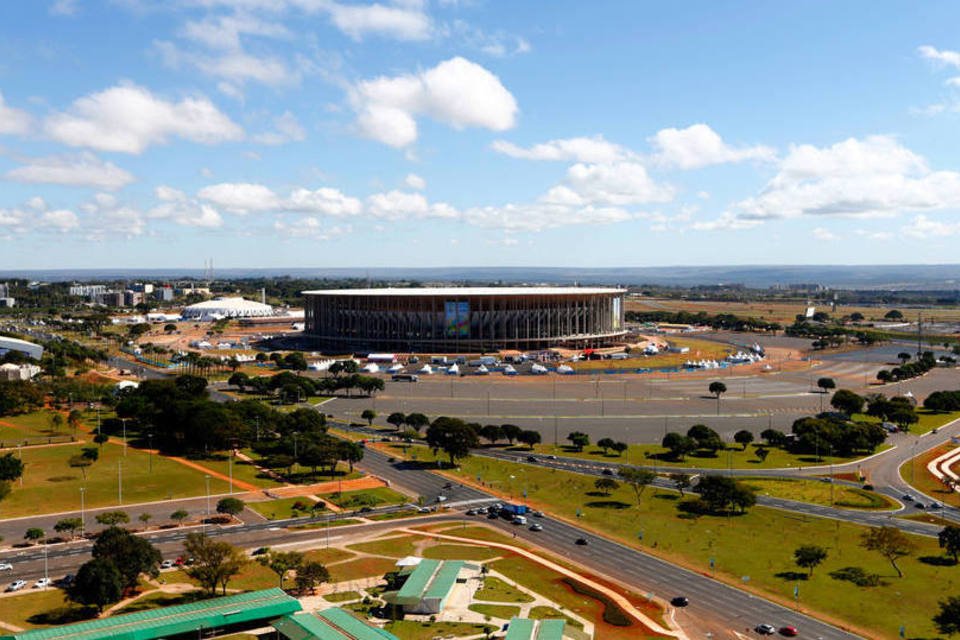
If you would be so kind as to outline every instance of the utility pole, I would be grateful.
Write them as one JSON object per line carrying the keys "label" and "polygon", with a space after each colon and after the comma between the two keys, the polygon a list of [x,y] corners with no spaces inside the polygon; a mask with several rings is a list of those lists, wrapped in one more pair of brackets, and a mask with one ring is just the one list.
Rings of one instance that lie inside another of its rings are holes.
{"label": "utility pole", "polygon": [[118,461],[118,505],[122,505],[122,459]]}
{"label": "utility pole", "polygon": [[84,529],[85,525],[85,506],[84,501],[85,487],[80,487],[80,500],[81,522],[80,526],[81,538],[83,538],[85,533]]}

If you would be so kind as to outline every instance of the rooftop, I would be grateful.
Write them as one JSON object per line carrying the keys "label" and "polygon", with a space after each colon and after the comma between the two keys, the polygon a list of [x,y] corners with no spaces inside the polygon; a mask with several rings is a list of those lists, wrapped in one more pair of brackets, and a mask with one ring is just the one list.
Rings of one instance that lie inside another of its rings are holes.
{"label": "rooftop", "polygon": [[410,573],[406,581],[397,593],[396,602],[400,604],[411,605],[416,604],[425,598],[444,598],[456,582],[457,577],[465,563],[461,561],[442,561],[431,559],[422,559]]}
{"label": "rooftop", "polygon": [[232,309],[251,309],[267,311],[272,311],[272,306],[238,297],[219,297],[214,299],[192,304],[185,308],[187,310],[209,310]]}
{"label": "rooftop", "polygon": [[281,634],[290,640],[398,640],[393,634],[366,624],[349,613],[339,608],[333,608],[318,612],[314,615],[305,613],[285,616],[271,623]]}
{"label": "rooftop", "polygon": [[425,287],[423,288],[385,288],[310,290],[301,292],[305,295],[347,296],[433,296],[444,297],[534,295],[586,295],[609,294],[623,294],[626,290],[615,288],[583,287]]}
{"label": "rooftop", "polygon": [[534,620],[514,617],[510,622],[504,640],[562,640],[565,621],[561,619],[543,620]]}

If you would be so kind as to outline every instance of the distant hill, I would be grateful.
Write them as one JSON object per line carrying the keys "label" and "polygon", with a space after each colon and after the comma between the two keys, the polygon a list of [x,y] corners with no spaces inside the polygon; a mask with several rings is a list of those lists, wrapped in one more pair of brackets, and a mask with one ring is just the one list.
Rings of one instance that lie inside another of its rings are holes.
{"label": "distant hill", "polygon": [[[309,278],[369,278],[381,280],[464,281],[492,283],[601,284],[633,285],[650,284],[683,286],[733,284],[762,288],[778,285],[809,283],[844,289],[899,289],[960,290],[960,265],[824,265],[806,266],[792,265],[772,266],[690,266],[602,268],[526,267],[335,268],[216,269],[216,278],[231,278],[285,276]],[[202,269],[118,269],[10,270],[0,271],[0,278],[25,278],[44,281],[203,278]]]}

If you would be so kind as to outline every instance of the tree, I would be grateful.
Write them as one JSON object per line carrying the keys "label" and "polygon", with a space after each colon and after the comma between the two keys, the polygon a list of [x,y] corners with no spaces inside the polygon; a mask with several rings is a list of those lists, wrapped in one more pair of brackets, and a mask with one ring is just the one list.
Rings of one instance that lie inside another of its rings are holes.
{"label": "tree", "polygon": [[120,574],[122,583],[126,588],[132,589],[136,587],[141,574],[146,574],[152,577],[159,575],[158,566],[162,559],[160,552],[149,541],[126,530],[118,527],[113,526],[100,533],[92,549],[93,558],[101,558],[110,560],[117,568]]}
{"label": "tree", "polygon": [[735,433],[734,438],[735,442],[742,445],[743,450],[746,451],[748,445],[753,442],[754,436],[752,432],[748,430],[740,430]]}
{"label": "tree", "polygon": [[507,439],[512,446],[519,436],[522,430],[519,426],[511,424],[505,424],[500,426],[503,437]]}
{"label": "tree", "polygon": [[386,420],[389,424],[393,425],[398,432],[401,426],[405,424],[406,420],[405,414],[398,412],[394,412],[389,414]]}
{"label": "tree", "polygon": [[886,384],[892,381],[893,377],[892,373],[889,370],[883,369],[876,374],[876,379],[882,383]]}
{"label": "tree", "polygon": [[615,441],[609,437],[605,437],[598,440],[596,445],[603,450],[604,457],[606,456],[609,450],[615,445]]}
{"label": "tree", "polygon": [[101,432],[96,434],[93,439],[94,443],[100,447],[104,444],[109,441],[109,435]]}
{"label": "tree", "polygon": [[16,480],[22,476],[24,468],[23,462],[11,452],[0,456],[0,481],[11,481]]}
{"label": "tree", "polygon": [[589,435],[583,432],[576,431],[569,434],[566,439],[570,441],[576,450],[578,452],[582,452],[586,446],[589,446],[590,442]]}
{"label": "tree", "polygon": [[152,518],[152,514],[145,512],[138,516],[139,521],[143,524],[145,528],[148,527],[148,523]]}
{"label": "tree", "polygon": [[371,409],[366,409],[362,411],[360,418],[368,422],[368,426],[372,426],[372,421],[377,417],[377,413]]}
{"label": "tree", "polygon": [[439,417],[428,427],[426,434],[426,442],[435,452],[442,450],[449,456],[451,465],[455,465],[457,459],[468,456],[471,449],[480,445],[477,433],[463,421],[455,418]]}
{"label": "tree", "polygon": [[189,515],[188,511],[180,509],[170,514],[170,519],[177,522],[178,526],[182,526],[183,522]]}
{"label": "tree", "polygon": [[691,426],[687,433],[687,437],[695,441],[697,448],[704,449],[714,453],[724,447],[723,442],[718,433],[714,430],[702,424],[696,424]]}
{"label": "tree", "polygon": [[359,443],[346,441],[339,444],[339,458],[349,464],[350,473],[353,473],[354,464],[361,461],[364,456],[365,450]]}
{"label": "tree", "polygon": [[65,421],[62,414],[58,412],[54,412],[50,417],[50,421],[51,429],[58,433],[63,426]]}
{"label": "tree", "polygon": [[708,387],[708,392],[716,397],[717,403],[717,416],[720,412],[720,396],[728,390],[726,386],[723,382],[715,381],[710,383]]}
{"label": "tree", "polygon": [[322,563],[314,561],[306,562],[296,570],[295,582],[299,593],[313,592],[317,586],[330,580],[330,575],[328,570]]}
{"label": "tree", "polygon": [[130,521],[129,515],[123,511],[110,511],[97,514],[95,518],[96,522],[105,526],[114,527],[119,524],[129,523]]}
{"label": "tree", "polygon": [[681,498],[684,496],[684,489],[691,486],[691,475],[684,473],[671,473],[669,477],[679,491]]}
{"label": "tree", "polygon": [[756,501],[754,492],[747,486],[728,476],[708,475],[702,477],[698,483],[696,488],[704,505],[712,512],[719,513],[730,511],[738,511],[743,512],[749,507],[754,505]]}
{"label": "tree", "polygon": [[282,590],[284,580],[287,574],[291,571],[296,570],[304,564],[304,557],[302,553],[294,551],[285,552],[268,549],[265,554],[261,555],[258,560],[260,564],[274,571],[279,576],[279,586]]}
{"label": "tree", "polygon": [[405,423],[419,433],[423,428],[427,426],[430,422],[429,418],[424,413],[415,412],[406,416],[406,420]]}
{"label": "tree", "polygon": [[25,539],[32,543],[36,543],[45,538],[45,533],[43,528],[32,527],[27,529],[24,535],[24,539]]}
{"label": "tree", "polygon": [[830,403],[835,409],[849,416],[862,412],[865,401],[863,397],[847,389],[839,389],[832,396]]}
{"label": "tree", "polygon": [[948,635],[954,635],[960,632],[960,597],[956,596],[950,596],[945,600],[939,602],[939,611],[932,619],[939,632]]}
{"label": "tree", "polygon": [[68,465],[72,468],[77,468],[81,470],[84,480],[86,479],[86,468],[93,464],[93,460],[81,454],[71,456],[68,460]]}
{"label": "tree", "polygon": [[765,459],[769,456],[770,450],[762,447],[758,447],[755,452],[756,457],[760,460],[761,463],[765,461]]}
{"label": "tree", "polygon": [[613,443],[611,448],[617,453],[618,457],[622,455],[625,451],[627,451],[629,447],[628,443],[617,441]]}
{"label": "tree", "polygon": [[817,386],[820,390],[821,396],[821,413],[823,408],[823,401],[822,394],[824,394],[828,391],[836,388],[836,384],[833,378],[826,377],[822,377],[817,380]]}
{"label": "tree", "polygon": [[953,525],[949,525],[939,532],[938,537],[939,546],[952,556],[955,564],[958,562],[958,556],[960,556],[960,527]]}
{"label": "tree", "polygon": [[54,531],[60,534],[68,534],[71,538],[74,537],[75,533],[82,528],[82,522],[80,518],[74,517],[61,519],[54,524]]}
{"label": "tree", "polygon": [[503,437],[502,428],[498,425],[489,424],[483,426],[479,431],[479,436],[487,440],[492,445],[494,444]]}
{"label": "tree", "polygon": [[696,441],[689,437],[679,433],[671,432],[665,435],[662,442],[662,446],[670,451],[671,456],[675,459],[683,460],[686,454],[693,452],[697,447]]}
{"label": "tree", "polygon": [[224,596],[230,579],[241,571],[248,561],[244,551],[224,541],[216,541],[201,533],[193,532],[188,534],[184,544],[185,556],[193,558],[193,563],[184,569],[188,576],[196,580],[210,595],[214,595],[218,586],[220,586]]}
{"label": "tree", "polygon": [[648,485],[652,484],[656,478],[656,474],[652,471],[635,467],[620,467],[618,473],[622,480],[634,490],[639,508],[641,502],[642,496]]}
{"label": "tree", "polygon": [[123,587],[122,578],[115,564],[108,559],[96,558],[82,565],[77,572],[76,576],[68,591],[68,597],[71,601],[84,605],[92,605],[97,607],[98,613],[102,613],[105,606],[119,601],[122,597]]}
{"label": "tree", "polygon": [[902,364],[906,364],[911,358],[912,357],[910,353],[906,352],[902,352],[898,353],[897,357],[901,362]]}
{"label": "tree", "polygon": [[236,372],[231,375],[227,381],[230,386],[236,386],[242,393],[245,388],[250,382],[250,378],[246,373],[240,372]]}
{"label": "tree", "polygon": [[761,432],[760,437],[766,441],[769,446],[782,446],[786,441],[786,434],[779,430],[768,428]]}
{"label": "tree", "polygon": [[81,450],[81,456],[91,461],[91,463],[98,460],[100,451],[98,447],[83,447]]}
{"label": "tree", "polygon": [[168,334],[175,332],[177,328],[176,324],[170,323],[166,323],[163,328],[163,331]]}
{"label": "tree", "polygon": [[604,495],[609,495],[613,491],[619,488],[620,484],[612,478],[608,477],[599,477],[594,483],[594,487],[598,490],[604,493]]}
{"label": "tree", "polygon": [[538,431],[532,430],[523,430],[518,436],[518,441],[523,444],[527,445],[528,448],[532,450],[536,444],[539,444],[542,440],[542,436]]}
{"label": "tree", "polygon": [[794,558],[795,564],[800,567],[808,570],[808,575],[812,576],[815,567],[820,565],[826,559],[828,554],[827,549],[816,545],[803,545],[794,550]]}
{"label": "tree", "polygon": [[861,546],[870,551],[875,551],[888,560],[896,571],[899,577],[903,577],[903,573],[896,563],[899,558],[911,555],[916,550],[916,544],[905,534],[897,528],[889,526],[871,527],[861,535]]}
{"label": "tree", "polygon": [[894,309],[887,312],[884,316],[885,319],[892,320],[899,320],[903,319],[903,314],[898,310]]}
{"label": "tree", "polygon": [[243,500],[232,497],[226,497],[219,500],[216,506],[217,513],[228,515],[234,517],[240,514],[245,509],[245,504]]}

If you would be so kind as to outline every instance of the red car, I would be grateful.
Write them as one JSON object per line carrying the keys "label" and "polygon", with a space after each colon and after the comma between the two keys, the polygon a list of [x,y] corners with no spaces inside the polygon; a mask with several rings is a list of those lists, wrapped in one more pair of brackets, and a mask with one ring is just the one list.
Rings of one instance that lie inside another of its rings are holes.
{"label": "red car", "polygon": [[784,626],[779,629],[779,633],[783,636],[789,637],[793,637],[798,636],[799,632],[797,628],[792,626]]}

